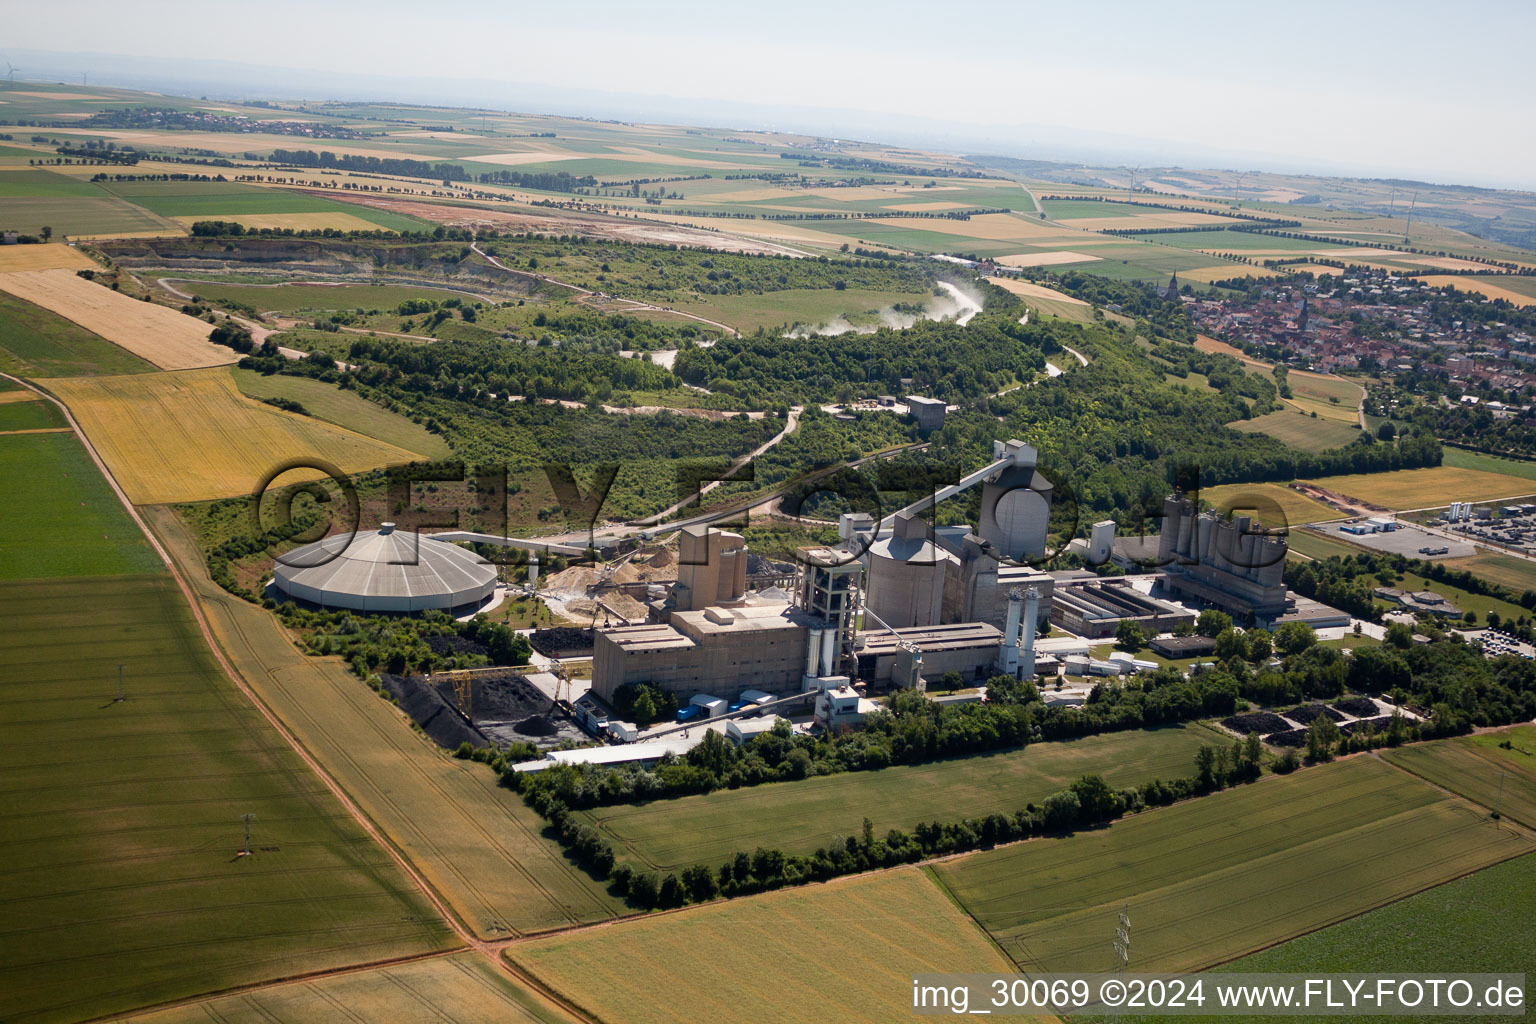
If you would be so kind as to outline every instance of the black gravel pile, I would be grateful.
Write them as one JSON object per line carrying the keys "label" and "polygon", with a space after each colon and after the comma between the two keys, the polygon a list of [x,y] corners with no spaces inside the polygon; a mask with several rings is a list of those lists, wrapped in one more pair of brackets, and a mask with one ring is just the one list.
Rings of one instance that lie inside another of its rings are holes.
{"label": "black gravel pile", "polygon": [[445,749],[455,749],[466,741],[477,747],[491,746],[490,740],[485,735],[465,721],[452,704],[452,689],[446,700],[438,688],[427,684],[422,677],[404,677],[383,673],[380,678],[387,691],[432,740]]}
{"label": "black gravel pile", "polygon": [[1253,733],[1269,734],[1284,731],[1291,728],[1290,724],[1275,714],[1266,711],[1230,717],[1222,721],[1222,725],[1234,731],[1246,734]]}
{"label": "black gravel pile", "polygon": [[1337,723],[1344,721],[1345,715],[1320,703],[1306,704],[1285,713],[1283,716],[1304,726],[1308,725],[1319,717],[1327,716]]}
{"label": "black gravel pile", "polygon": [[534,630],[529,637],[532,649],[542,655],[553,658],[577,654],[591,654],[594,648],[593,628],[562,627]]}
{"label": "black gravel pile", "polygon": [[540,737],[554,735],[558,730],[558,726],[545,715],[535,715],[517,722],[514,727],[516,731],[524,735]]}
{"label": "black gravel pile", "polygon": [[1275,746],[1300,748],[1305,745],[1307,729],[1292,729],[1271,734],[1265,737],[1265,742]]}
{"label": "black gravel pile", "polygon": [[[477,722],[513,722],[533,716],[547,714],[554,704],[546,695],[531,684],[515,669],[511,667],[495,671],[477,670],[471,678],[471,716]],[[434,687],[447,703],[453,704],[455,688],[451,679],[441,676],[434,678]]]}
{"label": "black gravel pile", "polygon": [[1350,698],[1333,702],[1332,707],[1349,715],[1357,717],[1369,717],[1378,715],[1379,711],[1375,702],[1366,698]]}

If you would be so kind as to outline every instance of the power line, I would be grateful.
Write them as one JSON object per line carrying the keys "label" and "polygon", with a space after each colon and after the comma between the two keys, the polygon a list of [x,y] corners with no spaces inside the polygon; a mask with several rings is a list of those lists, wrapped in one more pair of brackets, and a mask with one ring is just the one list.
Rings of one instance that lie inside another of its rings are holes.
{"label": "power line", "polygon": [[250,823],[254,819],[254,815],[250,813],[246,813],[242,817],[244,824],[245,837],[243,850],[239,856],[251,856],[250,833]]}

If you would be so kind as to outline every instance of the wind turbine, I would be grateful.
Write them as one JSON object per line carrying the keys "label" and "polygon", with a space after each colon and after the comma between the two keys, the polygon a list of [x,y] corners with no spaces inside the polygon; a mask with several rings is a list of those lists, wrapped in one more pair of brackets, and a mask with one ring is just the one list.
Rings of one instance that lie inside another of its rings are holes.
{"label": "wind turbine", "polygon": [[12,65],[6,60],[7,72],[7,78],[9,82],[14,83],[15,74],[19,71],[23,70]]}

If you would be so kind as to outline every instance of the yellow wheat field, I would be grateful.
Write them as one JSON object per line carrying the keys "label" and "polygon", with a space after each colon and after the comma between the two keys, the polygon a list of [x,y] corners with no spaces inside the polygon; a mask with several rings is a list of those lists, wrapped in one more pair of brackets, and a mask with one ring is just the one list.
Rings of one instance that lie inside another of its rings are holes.
{"label": "yellow wheat field", "polygon": [[1050,288],[1027,281],[1006,277],[996,276],[987,278],[988,282],[1019,296],[1053,301],[1087,307],[1089,303]]}
{"label": "yellow wheat field", "polygon": [[0,246],[0,273],[5,273],[62,269],[72,270],[97,268],[96,264],[73,247],[61,244]]}
{"label": "yellow wheat field", "polygon": [[749,1018],[761,1024],[824,1024],[904,1020],[911,1016],[911,975],[926,972],[1012,972],[1013,968],[973,921],[955,907],[923,871],[906,867],[876,875],[780,891],[620,922],[607,927],[512,945],[505,955],[600,1020],[645,1024]]}
{"label": "yellow wheat field", "polygon": [[1176,227],[1201,226],[1235,222],[1230,218],[1214,214],[1180,211],[1168,213],[1080,218],[1074,218],[1066,222],[1074,227],[1086,230],[1119,230],[1158,227]]}
{"label": "yellow wheat field", "polygon": [[0,289],[58,314],[164,369],[185,369],[234,363],[241,357],[232,350],[207,341],[211,328],[208,323],[156,304],[139,301],[88,280],[65,268],[0,274]]}
{"label": "yellow wheat field", "polygon": [[970,238],[1004,241],[1023,240],[1028,243],[1043,236],[1060,236],[1062,230],[1059,226],[1028,220],[1018,215],[1005,213],[974,216],[966,221],[939,218],[918,220],[895,218],[878,218],[871,222],[897,227],[966,236]]}
{"label": "yellow wheat field", "polygon": [[1097,261],[1103,257],[1067,250],[1050,251],[1015,254],[998,258],[996,262],[1004,265],[1022,268]]}
{"label": "yellow wheat field", "polygon": [[1504,299],[1516,305],[1529,306],[1536,305],[1536,298],[1501,286],[1490,279],[1452,275],[1428,275],[1418,278],[1421,282],[1434,287],[1449,285],[1459,290],[1482,295],[1489,298]]}
{"label": "yellow wheat field", "polygon": [[[65,402],[134,504],[146,504],[204,500],[249,494],[273,467],[297,457],[319,457],[348,473],[421,459],[418,454],[306,416],[285,412],[243,396],[226,368],[207,369],[110,377],[49,379],[39,382]],[[302,474],[284,476],[285,483],[302,478]]]}
{"label": "yellow wheat field", "polygon": [[1178,273],[1181,280],[1200,283],[1243,277],[1262,278],[1280,275],[1278,271],[1264,267],[1258,267],[1242,264],[1188,269],[1180,269]]}

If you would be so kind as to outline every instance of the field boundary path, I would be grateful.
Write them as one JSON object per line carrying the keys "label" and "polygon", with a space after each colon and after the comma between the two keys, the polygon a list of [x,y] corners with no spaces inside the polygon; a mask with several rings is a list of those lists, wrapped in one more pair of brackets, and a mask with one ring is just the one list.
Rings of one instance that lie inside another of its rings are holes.
{"label": "field boundary path", "polygon": [[[166,549],[127,496],[67,406],[56,397],[22,379],[0,371],[0,376],[32,391],[56,405],[125,510],[165,566],[187,602],[203,638],[226,676],[255,708],[373,841],[384,849],[458,937],[464,946],[433,955],[470,948],[489,958],[513,980],[556,1005],[579,1020],[590,1020],[578,1008],[510,963],[499,954],[511,940],[489,941],[477,938],[409,860],[385,836],[279,718],[253,691],[217,642],[200,602]],[[306,980],[354,971],[376,965],[364,963],[306,976]],[[268,985],[292,979],[273,979]],[[145,1006],[134,1013],[154,1008]]]}

